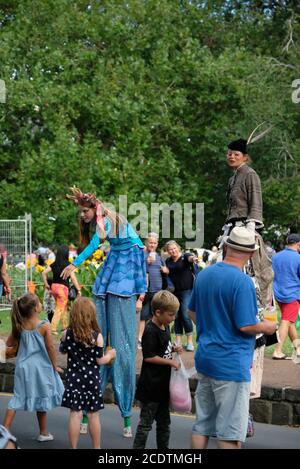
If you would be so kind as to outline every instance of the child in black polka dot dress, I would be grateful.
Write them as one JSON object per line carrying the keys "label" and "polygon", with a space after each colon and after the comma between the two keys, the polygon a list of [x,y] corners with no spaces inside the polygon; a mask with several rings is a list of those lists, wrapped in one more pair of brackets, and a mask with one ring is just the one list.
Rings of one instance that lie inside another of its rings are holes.
{"label": "child in black polka dot dress", "polygon": [[99,414],[99,410],[104,408],[100,380],[100,365],[108,364],[116,355],[115,349],[111,349],[103,356],[103,339],[96,318],[96,309],[94,304],[90,299],[83,297],[78,297],[74,303],[71,312],[69,328],[64,332],[61,339],[60,350],[61,353],[67,353],[67,363],[66,384],[62,402],[62,406],[70,409],[69,426],[69,436],[71,447],[75,449],[77,447],[80,431],[80,425],[82,417],[82,411],[86,411],[88,419],[91,438],[94,449],[100,449],[101,429]]}

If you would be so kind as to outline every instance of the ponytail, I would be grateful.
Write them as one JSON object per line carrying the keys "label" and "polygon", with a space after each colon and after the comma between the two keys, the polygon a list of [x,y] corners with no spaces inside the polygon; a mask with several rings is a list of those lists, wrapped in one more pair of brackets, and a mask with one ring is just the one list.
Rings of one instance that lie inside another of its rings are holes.
{"label": "ponytail", "polygon": [[22,332],[24,328],[24,320],[30,318],[34,309],[38,303],[38,299],[36,295],[31,294],[27,294],[22,297],[14,301],[13,306],[11,312],[12,335],[15,339],[19,341]]}

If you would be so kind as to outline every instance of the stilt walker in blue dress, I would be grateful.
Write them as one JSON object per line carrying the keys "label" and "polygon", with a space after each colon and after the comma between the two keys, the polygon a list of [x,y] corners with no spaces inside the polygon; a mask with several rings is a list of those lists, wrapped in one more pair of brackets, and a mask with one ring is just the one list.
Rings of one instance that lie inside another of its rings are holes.
{"label": "stilt walker in blue dress", "polygon": [[[100,243],[105,240],[110,243],[110,251],[97,277],[92,290],[97,311],[97,318],[103,335],[105,348],[109,336],[110,345],[116,349],[117,356],[112,366],[102,366],[101,371],[102,390],[105,390],[109,376],[111,376],[114,394],[124,421],[123,436],[132,437],[131,422],[131,416],[136,384],[136,309],[141,307],[146,289],[146,272],[144,256],[144,245],[129,223],[119,214],[108,210],[94,194],[84,194],[79,189],[74,187],[71,195],[66,196],[75,202],[80,211],[80,233],[81,247],[85,247],[81,253],[62,273],[63,278],[67,278],[73,270],[84,262],[98,248]],[[96,230],[91,239],[91,230]]]}

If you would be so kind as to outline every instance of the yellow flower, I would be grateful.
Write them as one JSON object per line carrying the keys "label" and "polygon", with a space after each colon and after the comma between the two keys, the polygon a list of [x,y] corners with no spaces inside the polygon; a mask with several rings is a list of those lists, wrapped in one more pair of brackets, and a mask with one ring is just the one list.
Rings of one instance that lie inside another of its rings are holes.
{"label": "yellow flower", "polygon": [[35,272],[39,273],[43,271],[45,268],[44,266],[38,265],[35,267]]}
{"label": "yellow flower", "polygon": [[101,249],[97,249],[93,254],[93,256],[92,257],[97,260],[101,259],[101,258],[103,255],[103,251]]}
{"label": "yellow flower", "polygon": [[26,261],[26,268],[28,269],[35,266],[37,263],[36,257],[32,254],[30,255],[28,255]]}
{"label": "yellow flower", "polygon": [[45,264],[49,266],[50,265],[54,262],[54,259],[49,259],[45,261]]}

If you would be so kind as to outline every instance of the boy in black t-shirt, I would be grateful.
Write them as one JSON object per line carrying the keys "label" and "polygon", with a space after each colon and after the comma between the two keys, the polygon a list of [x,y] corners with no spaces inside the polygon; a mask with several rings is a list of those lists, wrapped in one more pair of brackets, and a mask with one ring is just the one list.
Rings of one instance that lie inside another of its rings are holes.
{"label": "boy in black t-shirt", "polygon": [[182,346],[175,347],[171,345],[169,325],[175,318],[176,313],[179,307],[179,301],[171,292],[162,290],[156,293],[153,298],[151,303],[153,314],[152,320],[147,323],[142,339],[143,362],[140,376],[137,388],[136,397],[141,403],[141,409],[140,418],[135,437],[133,447],[135,449],[141,449],[145,448],[148,434],[152,427],[153,421],[156,420],[157,426],[156,437],[158,449],[168,449],[170,433],[169,390],[169,384],[171,371],[171,367],[179,369],[180,365],[178,361],[172,359],[172,351],[182,353]]}

